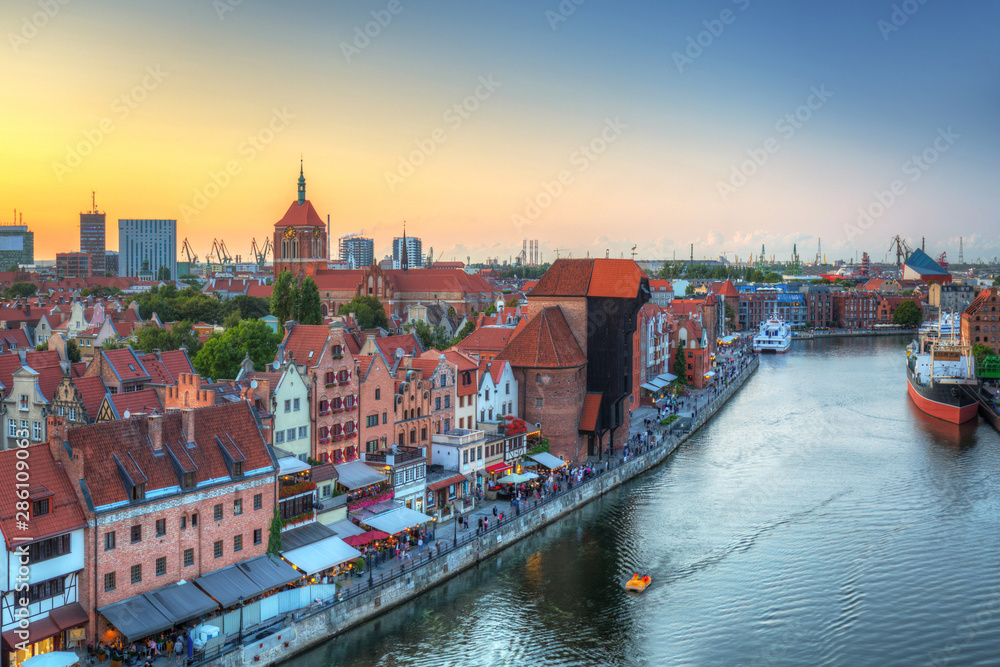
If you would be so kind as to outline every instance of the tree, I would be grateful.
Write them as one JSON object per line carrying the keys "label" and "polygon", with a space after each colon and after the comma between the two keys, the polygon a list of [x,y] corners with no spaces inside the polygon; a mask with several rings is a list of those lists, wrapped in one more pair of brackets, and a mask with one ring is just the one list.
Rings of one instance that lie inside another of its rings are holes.
{"label": "tree", "polygon": [[227,317],[233,312],[239,312],[241,317],[247,319],[259,319],[270,314],[270,302],[265,298],[255,297],[241,294],[222,302],[219,314],[223,319]]}
{"label": "tree", "polygon": [[82,355],[79,347],[76,341],[72,339],[67,341],[66,351],[68,360],[72,363],[79,363],[82,359]]}
{"label": "tree", "polygon": [[690,296],[694,294],[695,292],[695,286],[693,283],[689,283],[686,285],[685,292],[685,296]]}
{"label": "tree", "polygon": [[223,328],[227,330],[233,328],[239,324],[242,320],[241,313],[237,310],[227,315],[222,324]]}
{"label": "tree", "polygon": [[736,328],[736,311],[732,304],[725,302],[725,319],[726,325],[729,331],[734,331]]}
{"label": "tree", "polygon": [[444,327],[440,325],[432,327],[426,322],[422,321],[410,322],[405,325],[404,331],[413,333],[418,339],[421,345],[424,350],[435,349],[443,350],[450,346],[451,342]]}
{"label": "tree", "polygon": [[90,296],[99,299],[119,296],[123,294],[122,290],[116,287],[110,287],[99,286],[91,288],[85,288],[81,290],[80,295],[86,297]]}
{"label": "tree", "polygon": [[357,324],[362,329],[370,329],[378,327],[389,329],[389,322],[385,310],[378,298],[371,295],[363,295],[353,299],[339,308],[338,314],[342,316],[354,313]]}
{"label": "tree", "polygon": [[171,279],[170,270],[167,266],[161,266],[158,270],[156,279],[160,281],[168,281]]}
{"label": "tree", "polygon": [[27,298],[35,295],[37,291],[37,287],[34,284],[25,282],[15,282],[8,287],[6,291],[8,298],[14,298],[18,297]]}
{"label": "tree", "polygon": [[279,556],[282,549],[282,545],[281,534],[284,523],[279,513],[277,504],[275,505],[273,514],[269,529],[269,533],[267,553],[274,556]]}
{"label": "tree", "polygon": [[452,346],[463,340],[475,330],[475,323],[471,320],[467,320],[465,324],[461,328],[452,342]]}
{"label": "tree", "polygon": [[102,349],[106,351],[125,348],[126,344],[118,340],[112,338],[104,341],[102,345]]}
{"label": "tree", "polygon": [[12,264],[7,268],[7,272],[11,272],[15,273],[20,272],[20,266],[16,264]]}
{"label": "tree", "polygon": [[299,289],[298,300],[298,316],[297,320],[302,324],[315,325],[321,324],[323,320],[320,297],[317,285],[312,277],[306,277],[302,282]]}
{"label": "tree", "polygon": [[497,311],[495,305],[491,304],[485,309],[484,314],[488,316],[495,315],[496,315]]}
{"label": "tree", "polygon": [[994,279],[992,285],[995,286],[1000,286],[1000,274],[998,274]]}
{"label": "tree", "polygon": [[284,322],[292,318],[295,306],[295,289],[293,277],[290,271],[284,270],[279,275],[274,284],[270,304],[270,313],[279,319],[282,326]]}
{"label": "tree", "polygon": [[242,320],[238,325],[209,339],[195,357],[193,362],[198,372],[203,376],[217,380],[223,378],[235,378],[240,369],[240,364],[245,356],[249,355],[256,368],[262,369],[273,360],[282,336],[273,332],[267,324],[260,320]]}
{"label": "tree", "polygon": [[972,353],[975,359],[977,370],[985,359],[994,355],[992,348],[981,343],[973,344]]}
{"label": "tree", "polygon": [[518,299],[516,297],[512,297],[505,302],[505,306],[508,308],[515,309],[518,307],[519,303]]}
{"label": "tree", "polygon": [[918,327],[923,320],[923,314],[920,306],[914,300],[905,300],[899,304],[893,312],[892,317],[892,323],[906,327]]}
{"label": "tree", "polygon": [[134,348],[148,353],[154,350],[174,350],[179,349],[183,346],[187,348],[190,355],[196,355],[202,346],[197,335],[194,331],[192,323],[188,321],[182,321],[174,324],[169,331],[153,325],[146,325],[137,330],[135,334]]}
{"label": "tree", "polygon": [[684,341],[680,340],[676,351],[673,367],[673,374],[677,376],[676,382],[682,385],[687,385],[687,365],[684,352],[685,346]]}

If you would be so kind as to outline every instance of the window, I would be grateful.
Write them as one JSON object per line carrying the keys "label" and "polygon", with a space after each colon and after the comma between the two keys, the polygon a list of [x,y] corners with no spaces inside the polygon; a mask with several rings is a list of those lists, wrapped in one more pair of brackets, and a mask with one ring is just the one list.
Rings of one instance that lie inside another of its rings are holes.
{"label": "window", "polygon": [[104,575],[104,590],[107,591],[115,590],[116,586],[116,572],[111,572]]}
{"label": "window", "polygon": [[510,385],[509,381],[505,383],[505,394],[508,395],[510,394]]}
{"label": "window", "polygon": [[376,388],[375,390],[374,399],[376,400],[380,400],[380,388]]}
{"label": "window", "polygon": [[256,493],[253,498],[253,504],[254,510],[258,510],[262,509],[262,493]]}
{"label": "window", "polygon": [[479,445],[477,455],[478,460],[482,460],[483,458],[483,447]]}
{"label": "window", "polygon": [[155,529],[157,537],[163,537],[166,533],[166,519],[160,518],[155,523]]}
{"label": "window", "polygon": [[253,532],[253,541],[254,545],[260,545],[262,541],[262,529],[255,529]]}
{"label": "window", "polygon": [[440,410],[442,407],[442,402],[441,397],[436,397],[435,400],[435,410]]}
{"label": "window", "polygon": [[192,566],[194,563],[194,548],[189,548],[184,550],[183,555],[183,560],[184,566]]}
{"label": "window", "polygon": [[142,581],[142,568],[141,564],[131,566],[131,583],[135,584]]}
{"label": "window", "polygon": [[373,427],[378,425],[378,414],[374,415],[370,415],[366,417],[366,427]]}
{"label": "window", "polygon": [[155,564],[155,572],[156,576],[160,576],[166,574],[166,557],[161,557],[156,559]]}
{"label": "window", "polygon": [[131,527],[130,538],[131,536],[131,543],[136,543],[142,540],[142,525],[135,525]]}
{"label": "window", "polygon": [[31,602],[35,602],[51,598],[63,594],[65,590],[65,578],[61,576],[56,578],[51,579],[29,586],[27,599]]}
{"label": "window", "polygon": [[485,400],[488,401],[490,400],[490,391],[491,390],[487,389],[485,391]]}
{"label": "window", "polygon": [[284,412],[287,412],[286,413],[291,411],[291,400],[287,398],[284,402]]}
{"label": "window", "polygon": [[215,558],[221,558],[223,554],[223,541],[219,540],[214,543],[213,552]]}
{"label": "window", "polygon": [[382,416],[382,423],[384,426],[387,422],[387,412],[385,411],[383,411]]}
{"label": "window", "polygon": [[446,408],[450,408],[450,395],[448,395],[444,397],[444,407]]}
{"label": "window", "polygon": [[221,503],[214,505],[213,512],[215,522],[216,521],[221,521],[223,518],[223,508]]}
{"label": "window", "polygon": [[8,437],[12,438],[17,437],[17,425],[16,420],[12,419],[8,421]]}
{"label": "window", "polygon": [[243,475],[243,461],[237,461],[233,463],[233,476],[238,477]]}
{"label": "window", "polygon": [[242,551],[243,545],[243,538],[242,533],[234,536],[233,550],[236,552]]}
{"label": "window", "polygon": [[543,406],[543,399],[541,398],[536,398],[535,401],[535,407],[538,408],[542,408]]}
{"label": "window", "polygon": [[194,512],[191,516],[191,526],[193,527],[197,527],[198,525],[198,514]]}
{"label": "window", "polygon": [[65,410],[64,406],[59,405],[58,408],[57,412],[58,416],[65,416]]}
{"label": "window", "polygon": [[109,531],[104,534],[104,547],[105,551],[109,551],[116,548],[116,531]]}
{"label": "window", "polygon": [[181,516],[180,521],[180,530],[186,530],[187,524],[187,517],[185,516]]}
{"label": "window", "polygon": [[300,398],[295,398],[293,404],[293,410],[295,411],[299,411],[300,409]]}
{"label": "window", "polygon": [[70,407],[68,410],[68,416],[70,421],[72,421],[76,419],[76,411],[75,407]]}
{"label": "window", "polygon": [[286,432],[286,440],[290,442],[296,440],[296,428],[289,428]]}
{"label": "window", "polygon": [[441,373],[440,376],[440,384],[442,387],[447,386],[447,374],[445,373]]}
{"label": "window", "polygon": [[463,450],[463,464],[468,464],[469,460],[469,451],[467,450]]}
{"label": "window", "polygon": [[277,430],[275,433],[275,443],[283,443],[285,439],[285,434],[284,430]]}
{"label": "window", "polygon": [[32,436],[33,440],[38,441],[42,440],[42,423],[39,421],[32,421]]}
{"label": "window", "polygon": [[47,515],[49,512],[49,502],[48,497],[43,499],[32,502],[32,517]]}
{"label": "window", "polygon": [[328,484],[322,486],[321,495],[324,499],[325,498],[331,497],[332,493],[332,485]]}
{"label": "window", "polygon": [[427,439],[427,428],[425,427],[421,429],[421,441],[426,441]]}
{"label": "window", "polygon": [[140,483],[133,486],[131,490],[131,500],[136,501],[144,499],[145,493],[145,483]]}
{"label": "window", "polygon": [[242,499],[234,499],[234,510],[233,512],[235,516],[241,515],[243,512]]}
{"label": "window", "polygon": [[308,437],[307,426],[300,426],[298,430],[298,435],[299,439],[304,439]]}
{"label": "window", "polygon": [[19,396],[19,411],[29,411],[28,399],[28,395],[23,394]]}

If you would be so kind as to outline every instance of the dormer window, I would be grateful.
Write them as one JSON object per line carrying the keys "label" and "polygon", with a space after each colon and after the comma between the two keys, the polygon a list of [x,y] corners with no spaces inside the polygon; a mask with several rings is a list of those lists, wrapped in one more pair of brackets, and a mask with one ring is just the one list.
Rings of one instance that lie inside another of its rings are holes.
{"label": "dormer window", "polygon": [[135,368],[133,364],[128,364],[129,371],[130,370],[134,372],[135,370]]}
{"label": "dormer window", "polygon": [[32,517],[37,517],[47,515],[49,512],[49,498],[39,500],[32,502]]}
{"label": "dormer window", "polygon": [[196,483],[195,480],[195,475],[192,471],[188,473],[184,473],[182,479],[182,489],[189,489],[194,487]]}
{"label": "dormer window", "polygon": [[145,496],[145,483],[139,483],[132,486],[131,493],[131,500],[136,501],[143,500]]}
{"label": "dormer window", "polygon": [[243,475],[243,462],[238,461],[233,463],[233,476],[238,477]]}

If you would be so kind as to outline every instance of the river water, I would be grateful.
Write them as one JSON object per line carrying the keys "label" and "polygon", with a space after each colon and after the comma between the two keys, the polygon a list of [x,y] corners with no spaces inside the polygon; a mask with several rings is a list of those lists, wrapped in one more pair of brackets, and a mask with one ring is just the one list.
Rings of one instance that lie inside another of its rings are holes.
{"label": "river water", "polygon": [[[293,660],[296,666],[579,665],[649,665],[818,664],[859,665],[1000,664],[1000,436],[986,424],[957,427],[922,416],[905,395],[904,338],[797,341],[788,355],[762,358],[760,369],[726,408],[664,464],[430,592]],[[641,597],[625,593],[620,582],[634,572],[650,573],[654,585]]]}

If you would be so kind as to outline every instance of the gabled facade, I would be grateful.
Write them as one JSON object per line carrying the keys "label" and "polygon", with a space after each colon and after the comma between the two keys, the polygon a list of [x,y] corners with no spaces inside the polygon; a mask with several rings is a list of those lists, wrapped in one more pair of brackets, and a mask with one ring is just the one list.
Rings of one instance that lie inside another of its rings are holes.
{"label": "gabled facade", "polygon": [[44,442],[45,438],[45,421],[50,409],[51,403],[43,393],[39,382],[40,372],[26,366],[22,366],[12,373],[12,386],[3,399],[4,427],[3,449],[11,449],[17,446],[17,442],[21,439],[17,434],[20,429],[28,434],[24,437],[32,443]]}
{"label": "gabled facade", "polygon": [[307,379],[300,375],[296,364],[286,363],[281,366],[281,375],[272,394],[273,434],[273,444],[290,453],[303,462],[312,456],[312,421],[310,417],[310,387]]}
{"label": "gabled facade", "polygon": [[484,362],[481,367],[480,380],[477,396],[478,422],[483,423],[491,423],[495,424],[501,422],[506,415],[519,416],[518,384],[510,363],[505,360],[495,360],[491,362]]}

